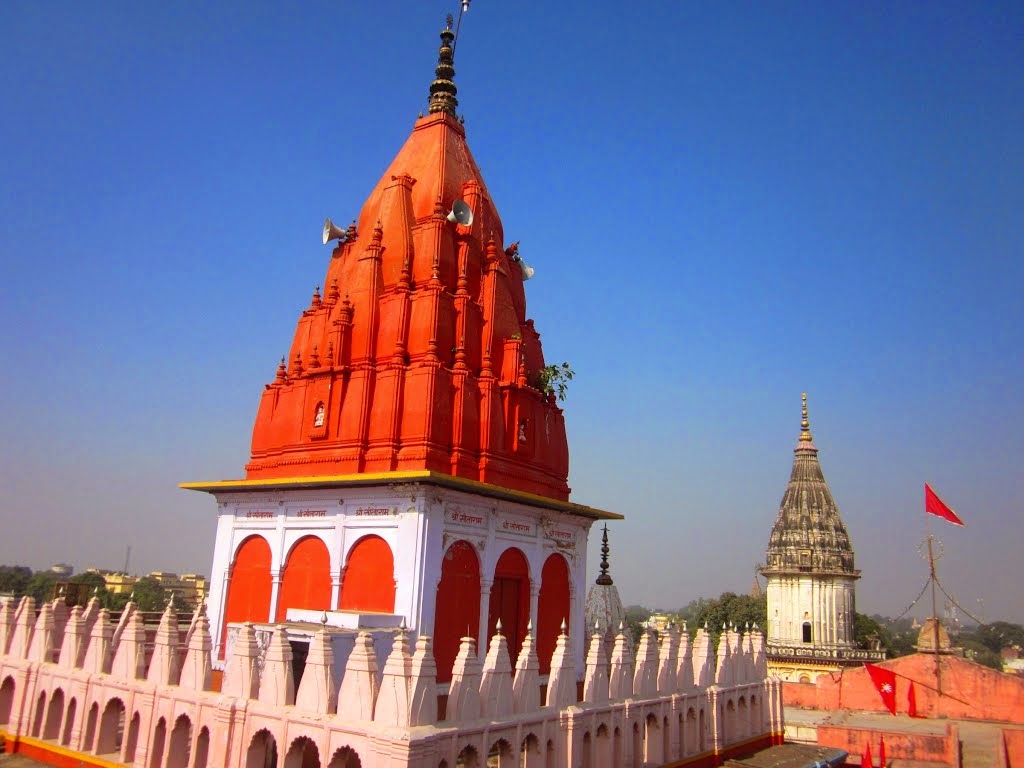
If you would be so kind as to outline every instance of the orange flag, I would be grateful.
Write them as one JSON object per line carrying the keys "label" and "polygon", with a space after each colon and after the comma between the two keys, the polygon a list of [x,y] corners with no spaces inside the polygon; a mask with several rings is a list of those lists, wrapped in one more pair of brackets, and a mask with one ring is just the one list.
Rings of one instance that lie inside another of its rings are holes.
{"label": "orange flag", "polygon": [[869,740],[865,745],[865,750],[863,754],[861,764],[862,768],[872,768],[873,764],[871,755],[870,744]]}
{"label": "orange flag", "polygon": [[915,688],[912,680],[909,685],[908,696],[908,715],[913,718],[919,717],[917,710],[916,695]]}

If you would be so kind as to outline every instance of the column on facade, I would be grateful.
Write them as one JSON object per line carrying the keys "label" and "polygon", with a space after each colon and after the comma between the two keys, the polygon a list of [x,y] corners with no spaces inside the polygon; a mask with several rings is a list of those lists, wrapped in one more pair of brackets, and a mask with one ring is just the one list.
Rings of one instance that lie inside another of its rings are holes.
{"label": "column on facade", "polygon": [[535,634],[539,626],[538,625],[539,595],[541,584],[540,574],[538,573],[536,578],[531,579],[530,584],[530,623]]}
{"label": "column on facade", "polygon": [[484,578],[484,574],[481,574],[480,607],[478,636],[477,641],[477,654],[481,657],[485,656],[489,645],[488,630],[489,604],[491,589],[493,582],[493,578]]}
{"label": "column on facade", "polygon": [[339,605],[341,586],[343,582],[344,567],[340,567],[337,571],[331,573],[331,592],[330,605],[333,610]]}
{"label": "column on facade", "polygon": [[282,573],[281,568],[272,568],[270,572],[271,578],[271,591],[269,613],[269,620],[271,623],[276,622],[280,589],[282,578]]}

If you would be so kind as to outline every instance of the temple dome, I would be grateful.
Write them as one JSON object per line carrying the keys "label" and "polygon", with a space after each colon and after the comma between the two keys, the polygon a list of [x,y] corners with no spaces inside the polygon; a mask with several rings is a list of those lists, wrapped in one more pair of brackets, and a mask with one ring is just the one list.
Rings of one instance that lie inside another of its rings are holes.
{"label": "temple dome", "polygon": [[[568,453],[563,414],[538,377],[545,364],[539,333],[526,315],[525,292],[515,244],[505,247],[502,223],[466,141],[464,126],[457,118],[451,28],[443,30],[436,77],[430,86],[429,113],[416,121],[410,135],[368,197],[357,219],[333,251],[323,283],[299,318],[290,352],[263,393],[254,428],[251,459],[246,468],[248,479],[314,477],[413,470],[428,470],[563,500],[568,499]],[[445,218],[456,200],[466,201],[474,216],[468,227]]]}
{"label": "temple dome", "polygon": [[765,575],[808,573],[858,576],[859,572],[855,570],[853,549],[839,510],[825,479],[818,458],[818,453],[811,436],[807,414],[806,394],[803,395],[801,431],[797,445],[790,479],[783,496],[777,518],[772,529],[767,554],[767,565],[760,571]]}

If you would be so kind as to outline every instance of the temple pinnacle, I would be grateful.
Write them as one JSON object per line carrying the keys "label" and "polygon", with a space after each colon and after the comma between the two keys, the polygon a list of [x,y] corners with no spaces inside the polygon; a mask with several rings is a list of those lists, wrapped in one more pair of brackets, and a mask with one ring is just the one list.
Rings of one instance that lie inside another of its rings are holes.
{"label": "temple pinnacle", "polygon": [[806,392],[802,394],[802,415],[800,441],[803,442],[811,442],[812,438],[809,427],[807,404],[807,395]]}
{"label": "temple pinnacle", "polygon": [[438,62],[435,72],[435,78],[429,87],[428,113],[433,114],[439,112],[445,112],[456,118],[457,97],[457,89],[453,79],[455,74],[453,41],[455,37],[452,27],[453,20],[450,14],[446,21],[446,27],[440,34],[441,41]]}
{"label": "temple pinnacle", "polygon": [[609,586],[613,584],[613,580],[608,572],[609,567],[608,560],[609,549],[608,542],[608,530],[606,524],[603,531],[601,551],[601,556],[600,573],[596,580],[596,584],[604,586]]}

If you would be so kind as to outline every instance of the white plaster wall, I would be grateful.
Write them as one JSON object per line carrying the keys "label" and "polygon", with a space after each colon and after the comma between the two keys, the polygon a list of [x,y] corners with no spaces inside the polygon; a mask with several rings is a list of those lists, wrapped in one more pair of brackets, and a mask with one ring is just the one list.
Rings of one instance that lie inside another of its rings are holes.
{"label": "white plaster wall", "polygon": [[404,617],[411,633],[433,635],[436,596],[444,553],[453,542],[462,539],[473,545],[481,561],[481,634],[477,646],[481,657],[486,651],[486,611],[496,562],[508,547],[518,547],[527,559],[531,583],[530,614],[536,628],[541,571],[547,558],[556,551],[566,559],[570,576],[570,634],[579,677],[584,670],[585,644],[584,612],[587,542],[592,520],[521,503],[412,483],[358,488],[226,493],[218,495],[218,518],[208,609],[214,641],[220,643],[230,565],[239,546],[249,535],[262,535],[270,544],[272,588],[269,620],[274,621],[281,576],[289,551],[299,539],[310,534],[323,540],[329,552],[332,583],[332,606],[337,605],[346,559],[353,546],[365,535],[378,535],[390,545],[394,557],[396,586],[395,613]]}
{"label": "white plaster wall", "polygon": [[812,628],[812,646],[847,647],[854,645],[853,607],[854,603],[854,579],[841,577],[821,577],[810,574],[770,576],[766,590],[769,625],[769,643],[788,645],[803,645],[803,623],[810,620]]}

